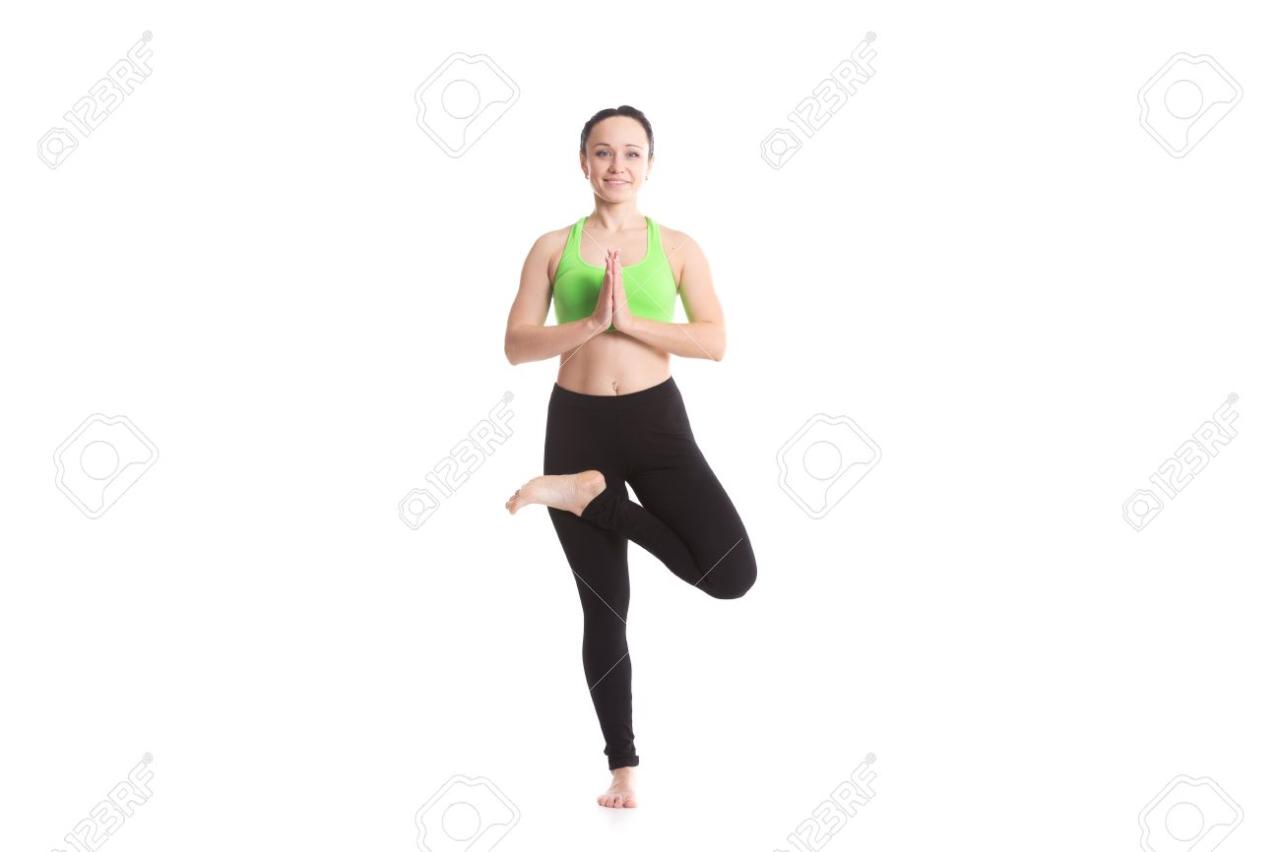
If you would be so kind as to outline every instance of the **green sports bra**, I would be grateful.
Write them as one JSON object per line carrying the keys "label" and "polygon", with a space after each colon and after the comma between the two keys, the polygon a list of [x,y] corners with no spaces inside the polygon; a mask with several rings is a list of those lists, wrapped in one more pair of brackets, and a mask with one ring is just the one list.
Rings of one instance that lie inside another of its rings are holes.
{"label": "green sports bra", "polygon": [[[647,254],[640,263],[621,267],[624,287],[630,312],[634,316],[664,322],[672,322],[677,286],[669,262],[662,248],[657,224],[647,215]],[[594,312],[604,280],[605,267],[588,265],[583,261],[580,250],[582,230],[586,219],[585,215],[573,225],[558,265],[553,285],[553,296],[557,323],[562,324],[587,317]],[[612,323],[608,330],[614,330]]]}

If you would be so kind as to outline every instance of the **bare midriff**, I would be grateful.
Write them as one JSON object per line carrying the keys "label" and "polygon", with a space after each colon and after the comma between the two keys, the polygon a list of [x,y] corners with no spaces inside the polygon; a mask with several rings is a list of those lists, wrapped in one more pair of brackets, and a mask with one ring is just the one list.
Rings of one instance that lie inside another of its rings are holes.
{"label": "bare midriff", "polygon": [[665,381],[670,375],[670,355],[623,333],[615,331],[604,331],[595,335],[580,347],[562,354],[556,383],[569,390],[590,395],[616,395],[640,391]]}

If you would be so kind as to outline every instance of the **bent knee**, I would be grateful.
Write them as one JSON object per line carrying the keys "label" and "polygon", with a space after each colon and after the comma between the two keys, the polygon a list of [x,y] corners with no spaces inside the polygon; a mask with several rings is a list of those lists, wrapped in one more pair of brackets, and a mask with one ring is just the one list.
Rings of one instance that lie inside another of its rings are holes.
{"label": "bent knee", "polygon": [[719,569],[726,566],[721,566],[712,572],[701,585],[708,594],[719,599],[735,599],[744,596],[755,584],[757,573],[754,559],[744,559],[733,564],[730,570],[721,573]]}

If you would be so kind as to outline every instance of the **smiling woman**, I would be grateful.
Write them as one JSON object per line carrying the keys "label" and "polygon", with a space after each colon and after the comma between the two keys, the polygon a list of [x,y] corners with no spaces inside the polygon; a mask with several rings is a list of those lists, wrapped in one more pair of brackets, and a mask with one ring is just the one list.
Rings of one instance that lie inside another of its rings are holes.
{"label": "smiling woman", "polygon": [[[725,349],[724,321],[705,256],[688,235],[663,227],[637,210],[637,193],[653,172],[653,129],[642,112],[626,105],[596,113],[581,131],[579,162],[594,194],[595,212],[539,238],[528,255],[508,322],[505,349],[512,365],[560,355],[559,373],[549,398],[543,474],[519,487],[505,504],[512,515],[527,504],[545,505],[576,581],[584,616],[582,652],[584,671],[602,732],[613,782],[596,801],[607,807],[635,807],[634,767],[639,764],[632,727],[631,668],[625,630],[629,602],[628,541],[636,542],[687,583],[718,599],[740,598],[754,584],[758,569],[745,526],[696,442],[682,397],[669,368],[671,354],[720,361]],[[676,294],[680,295],[688,323],[673,323]],[[553,301],[558,324],[544,325]],[[640,503],[628,499],[629,484]]]}

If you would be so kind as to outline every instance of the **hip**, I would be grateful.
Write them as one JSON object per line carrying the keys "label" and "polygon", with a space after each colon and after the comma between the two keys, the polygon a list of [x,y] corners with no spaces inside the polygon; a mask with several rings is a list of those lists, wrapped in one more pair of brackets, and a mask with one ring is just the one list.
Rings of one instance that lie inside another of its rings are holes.
{"label": "hip", "polygon": [[546,429],[547,458],[560,458],[575,464],[584,459],[607,458],[628,461],[639,461],[645,458],[672,461],[697,452],[696,442],[681,392],[673,376],[668,377],[652,386],[628,393],[603,395],[583,394],[554,383],[549,396]]}

